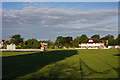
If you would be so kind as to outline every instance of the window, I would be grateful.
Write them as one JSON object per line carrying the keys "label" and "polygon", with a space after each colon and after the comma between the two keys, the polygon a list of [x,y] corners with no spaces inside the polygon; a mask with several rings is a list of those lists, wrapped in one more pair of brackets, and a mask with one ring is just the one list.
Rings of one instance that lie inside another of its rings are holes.
{"label": "window", "polygon": [[88,42],[93,42],[93,40],[89,40]]}
{"label": "window", "polygon": [[92,48],[92,46],[87,47],[90,48]]}
{"label": "window", "polygon": [[99,48],[99,46],[95,46],[95,48]]}
{"label": "window", "polygon": [[82,48],[86,48],[86,46],[82,46]]}

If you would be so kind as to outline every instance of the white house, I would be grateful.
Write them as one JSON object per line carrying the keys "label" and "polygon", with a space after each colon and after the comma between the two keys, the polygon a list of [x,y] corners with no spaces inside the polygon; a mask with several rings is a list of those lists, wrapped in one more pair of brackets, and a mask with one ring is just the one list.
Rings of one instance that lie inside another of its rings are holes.
{"label": "white house", "polygon": [[46,46],[49,44],[44,42],[43,41],[43,45]]}
{"label": "white house", "polygon": [[83,49],[100,49],[104,48],[104,43],[99,40],[100,39],[94,38],[90,38],[86,40],[82,42],[80,42],[82,43],[78,45]]}
{"label": "white house", "polygon": [[1,38],[0,40],[0,49],[3,47],[4,43]]}
{"label": "white house", "polygon": [[7,49],[10,50],[14,50],[15,48],[15,44],[9,44],[11,45],[7,45]]}
{"label": "white house", "polygon": [[0,50],[3,46],[3,42],[0,42]]}

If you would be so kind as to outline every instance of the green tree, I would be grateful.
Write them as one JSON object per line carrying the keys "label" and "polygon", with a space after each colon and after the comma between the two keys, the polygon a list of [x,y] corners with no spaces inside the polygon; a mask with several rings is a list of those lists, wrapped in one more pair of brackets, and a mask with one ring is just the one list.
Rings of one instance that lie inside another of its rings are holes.
{"label": "green tree", "polygon": [[10,44],[9,41],[6,41],[5,44],[6,46]]}
{"label": "green tree", "polygon": [[85,40],[89,38],[85,35],[82,35],[80,38],[79,43],[80,43]]}
{"label": "green tree", "polygon": [[95,38],[100,39],[100,36],[98,35],[94,35],[90,38]]}
{"label": "green tree", "polygon": [[56,40],[55,45],[61,46],[65,46],[66,42],[66,38],[61,36],[58,36]]}
{"label": "green tree", "polygon": [[72,41],[70,42],[70,46],[73,47],[79,47],[80,37],[79,35],[78,37],[77,37]]}
{"label": "green tree", "polygon": [[10,38],[11,42],[11,43],[15,43],[13,44],[18,45],[23,42],[23,38],[20,37],[22,36],[18,34],[16,35],[11,36],[11,40]]}
{"label": "green tree", "polygon": [[51,40],[47,40],[48,46],[48,48],[52,48],[53,46],[53,42]]}
{"label": "green tree", "polygon": [[24,43],[21,45],[21,49],[27,49],[27,45]]}
{"label": "green tree", "polygon": [[116,44],[116,39],[114,39],[110,41],[109,40],[108,44],[111,45],[115,46]]}
{"label": "green tree", "polygon": [[74,40],[70,42],[70,46],[73,47],[79,47],[79,44],[81,44],[81,42],[89,38],[85,35],[81,35],[81,37],[79,36],[74,39]]}
{"label": "green tree", "polygon": [[[100,39],[103,41],[104,41],[104,42],[106,46],[111,45],[115,45],[116,43],[116,39],[115,41],[114,36],[109,34],[109,35],[106,36]],[[108,40],[108,45],[106,45],[106,41]]]}
{"label": "green tree", "polygon": [[39,42],[35,39],[28,39],[27,42],[27,48],[32,49],[36,49],[40,48],[40,46]]}
{"label": "green tree", "polygon": [[116,39],[116,45],[120,45],[120,33]]}

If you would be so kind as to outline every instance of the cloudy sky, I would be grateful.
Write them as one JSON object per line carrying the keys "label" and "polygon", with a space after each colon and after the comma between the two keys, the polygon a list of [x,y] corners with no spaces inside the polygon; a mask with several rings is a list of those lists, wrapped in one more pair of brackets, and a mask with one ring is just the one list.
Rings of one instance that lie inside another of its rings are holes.
{"label": "cloudy sky", "polygon": [[85,34],[89,37],[90,37],[95,34],[99,34],[102,37],[107,35],[110,34],[114,35],[116,37],[118,33],[118,18],[117,20],[118,14],[118,3],[116,2],[72,2],[33,2],[35,3],[29,2],[3,2],[2,5],[2,38],[5,39],[10,39],[10,36],[17,34],[21,34],[24,39],[35,38],[39,40],[47,40],[49,39],[54,41],[55,40],[57,36],[71,36],[74,38],[83,34]]}

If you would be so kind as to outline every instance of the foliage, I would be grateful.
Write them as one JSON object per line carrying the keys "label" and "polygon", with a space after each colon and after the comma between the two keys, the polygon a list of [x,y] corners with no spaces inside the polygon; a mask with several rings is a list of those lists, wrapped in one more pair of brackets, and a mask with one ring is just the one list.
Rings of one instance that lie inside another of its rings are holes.
{"label": "foliage", "polygon": [[7,45],[5,45],[1,48],[3,49],[7,49]]}
{"label": "foliage", "polygon": [[40,46],[39,42],[35,39],[28,39],[27,42],[27,48],[30,49],[36,49],[40,48]]}
{"label": "foliage", "polygon": [[[28,49],[33,49],[31,48],[35,49],[39,49],[40,47],[40,42],[43,42],[48,43],[48,46],[46,47],[51,49],[55,47],[53,46],[56,46],[61,47],[61,48],[65,46],[65,47],[69,48],[67,47],[79,47],[79,44],[81,44],[81,42],[89,38],[85,35],[78,36],[72,40],[72,37],[67,36],[69,37],[58,36],[55,42],[54,42],[50,40],[37,41],[36,39],[28,39],[26,43],[23,42],[23,38],[20,37],[22,36],[18,34],[13,36],[12,35],[11,39],[10,39],[12,43],[16,44],[17,47],[15,48]],[[116,39],[114,39],[114,36],[109,34],[109,35],[106,36],[101,38],[101,40],[99,35],[95,35],[91,36],[91,38],[95,38],[99,39],[103,42],[104,42],[106,46],[113,45],[120,45],[120,33]],[[9,44],[9,42],[7,42],[6,41],[5,46]],[[107,42],[108,39],[108,44]]]}
{"label": "foliage", "polygon": [[116,45],[120,45],[120,33],[116,39]]}
{"label": "foliage", "polygon": [[82,35],[80,38],[79,43],[80,43],[85,40],[89,38],[85,35]]}
{"label": "foliage", "polygon": [[10,44],[9,41],[6,41],[5,44],[6,46]]}
{"label": "foliage", "polygon": [[116,39],[115,41],[114,36],[109,34],[110,35],[108,35],[100,39],[103,40],[106,45],[106,40],[108,40],[108,45],[115,45],[116,43]]}
{"label": "foliage", "polygon": [[90,38],[95,38],[100,39],[100,35],[94,35]]}
{"label": "foliage", "polygon": [[64,46],[69,47],[72,40],[72,37],[68,37],[70,36],[66,37],[58,36],[54,44],[55,45],[59,45],[57,46],[63,47]]}
{"label": "foliage", "polygon": [[58,36],[56,40],[56,44],[60,46],[64,46],[66,42],[66,41],[65,37],[59,36]]}
{"label": "foliage", "polygon": [[17,49],[21,49],[21,45],[17,45],[16,48]]}
{"label": "foliage", "polygon": [[73,47],[79,47],[80,37],[79,36],[77,37],[72,41],[71,40],[70,46]]}
{"label": "foliage", "polygon": [[27,45],[28,44],[24,43],[21,45],[21,49],[27,49]]}
{"label": "foliage", "polygon": [[81,37],[79,36],[74,39],[71,43],[71,47],[79,47],[79,44],[83,41],[87,39],[88,39],[86,35],[81,35]]}
{"label": "foliage", "polygon": [[20,45],[18,44],[23,42],[23,38],[20,37],[22,36],[18,34],[10,37],[12,38],[10,39],[12,44],[13,43],[16,45]]}

